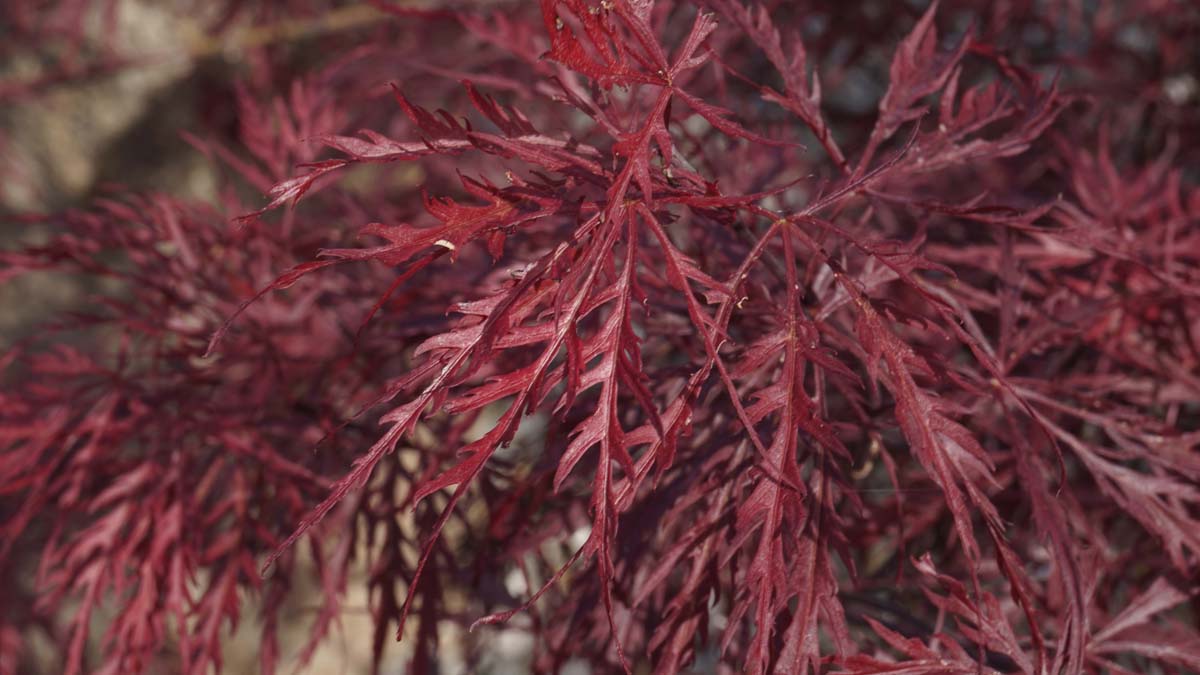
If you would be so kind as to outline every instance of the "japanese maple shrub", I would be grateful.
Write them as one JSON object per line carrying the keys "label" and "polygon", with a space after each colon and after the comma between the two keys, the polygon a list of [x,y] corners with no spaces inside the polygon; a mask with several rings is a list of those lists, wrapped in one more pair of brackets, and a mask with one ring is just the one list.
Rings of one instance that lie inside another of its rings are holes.
{"label": "japanese maple shrub", "polygon": [[[375,2],[388,24],[335,40],[329,56],[303,65],[275,99],[238,89],[238,129],[197,133],[191,141],[233,172],[219,208],[158,195],[117,195],[87,209],[39,217],[57,232],[47,243],[3,253],[4,275],[44,268],[112,280],[89,309],[63,315],[6,352],[0,451],[0,569],[5,569],[0,672],[18,672],[22,640],[37,629],[64,641],[67,672],[207,672],[222,665],[222,639],[252,592],[262,617],[261,671],[281,662],[278,628],[289,587],[304,574],[322,590],[302,665],[336,625],[350,583],[367,583],[376,669],[394,637],[410,644],[411,672],[434,672],[448,623],[474,628],[466,658],[474,671],[490,664],[486,637],[502,629],[530,633],[537,673],[581,661],[596,672],[1167,674],[1200,670],[1200,155],[1194,49],[1200,11],[1191,3],[945,2],[940,4],[623,0],[545,0],[425,11]],[[234,188],[238,182],[269,191],[270,204],[256,212]]]}

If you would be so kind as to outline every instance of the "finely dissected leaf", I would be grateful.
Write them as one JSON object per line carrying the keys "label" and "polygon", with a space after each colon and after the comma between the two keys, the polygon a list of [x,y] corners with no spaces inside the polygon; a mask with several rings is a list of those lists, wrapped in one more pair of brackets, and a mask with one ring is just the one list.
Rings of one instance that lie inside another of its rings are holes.
{"label": "finely dissected leaf", "polygon": [[[216,49],[236,59],[237,85],[207,65],[166,93],[197,125],[186,140],[222,173],[203,201],[100,188],[87,208],[9,217],[20,240],[0,251],[0,278],[19,289],[53,274],[78,281],[86,300],[18,333],[0,360],[0,675],[29,671],[37,641],[65,645],[53,672],[210,673],[232,663],[230,633],[253,629],[261,672],[313,668],[341,644],[376,671],[502,670],[506,645],[528,645],[521,667],[536,672],[679,672],[1089,675],[1200,670],[1195,614],[1200,540],[1200,250],[1195,41],[1200,15],[1185,3],[800,3],[747,0],[553,0],[413,6],[288,0],[246,10],[233,0],[183,62],[208,63]],[[120,40],[84,43],[87,1],[13,0],[0,13],[20,50],[44,29],[47,51],[18,59],[46,77],[0,86],[0,100],[22,101],[53,85],[121,71]],[[349,611],[367,617],[369,639],[337,633]],[[0,173],[17,195],[28,185],[5,163]],[[93,67],[74,62],[110,49],[114,58]]]}

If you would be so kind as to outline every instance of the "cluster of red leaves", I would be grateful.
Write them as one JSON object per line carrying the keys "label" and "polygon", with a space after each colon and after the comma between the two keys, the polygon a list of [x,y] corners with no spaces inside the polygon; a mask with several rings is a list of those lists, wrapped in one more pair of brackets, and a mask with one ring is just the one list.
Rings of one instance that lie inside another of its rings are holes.
{"label": "cluster of red leaves", "polygon": [[[388,477],[360,494],[328,524],[332,534],[308,540],[303,556],[290,550],[267,578],[260,575],[261,560],[277,548],[359,450],[373,441],[377,428],[361,417],[403,372],[413,347],[448,323],[439,310],[458,294],[454,286],[425,285],[395,293],[388,307],[405,311],[402,321],[384,315],[368,326],[385,272],[361,267],[343,275],[275,280],[290,290],[248,301],[278,275],[343,237],[328,222],[388,216],[347,198],[280,225],[232,226],[224,214],[248,211],[232,183],[217,208],[158,194],[101,198],[88,210],[22,217],[14,222],[51,231],[48,241],[0,253],[0,278],[47,271],[76,277],[95,291],[88,306],[58,315],[4,352],[5,387],[0,395],[0,648],[0,674],[24,672],[34,657],[26,642],[38,628],[61,650],[63,672],[219,672],[227,633],[238,624],[248,592],[259,597],[262,672],[273,672],[279,659],[306,662],[337,621],[353,567],[366,565],[380,622],[374,640],[377,660],[390,636],[388,607],[398,607],[413,571],[400,550],[419,534],[395,516],[409,511],[419,463],[398,454],[378,469]],[[216,138],[191,136],[194,145],[259,193],[315,154],[304,137],[344,122],[357,98],[343,95],[343,80],[397,58],[365,50],[292,84],[283,95],[260,101],[243,87],[236,94],[238,153]],[[293,585],[320,589],[306,645],[279,644]],[[473,417],[427,423],[425,441],[411,440],[409,452],[448,460]],[[205,358],[207,342],[226,319],[241,312],[238,330],[226,334],[223,354]],[[420,526],[437,518],[436,504],[423,504],[410,520]],[[432,660],[437,640],[428,640],[419,656]],[[426,603],[432,612],[441,595]]]}
{"label": "cluster of red leaves", "polygon": [[[395,87],[395,110],[355,135],[333,132],[360,118],[314,92],[371,87],[357,53],[252,120],[243,134],[260,167],[209,144],[255,185],[277,178],[269,205],[228,230],[215,216],[163,198],[103,204],[96,213],[61,216],[62,235],[47,246],[5,256],[7,269],[61,268],[129,282],[94,313],[63,318],[73,330],[117,326],[116,354],[94,359],[53,340],[41,350],[9,352],[10,367],[28,371],[5,397],[0,480],[6,550],[37,550],[37,605],[4,628],[10,633],[77,598],[71,667],[78,667],[90,611],[102,599],[119,604],[102,652],[112,673],[148,668],[172,620],[185,672],[219,663],[218,630],[237,616],[236,588],[260,590],[269,634],[301,540],[312,548],[326,598],[313,643],[333,622],[357,536],[367,537],[377,664],[386,631],[415,640],[417,673],[431,668],[439,621],[518,626],[535,635],[535,670],[553,673],[574,657],[598,670],[677,672],[709,661],[732,673],[1180,673],[1200,670],[1197,606],[1200,541],[1200,195],[1195,174],[1197,110],[1180,93],[1198,60],[1183,48],[1200,19],[1185,3],[1144,3],[1130,36],[1115,5],[1085,11],[1075,3],[949,2],[914,13],[902,40],[891,36],[905,5],[811,10],[789,2],[747,6],[739,0],[542,0],[539,7],[492,15],[410,16],[401,22],[453,27],[479,57],[396,59],[414,77],[463,80],[459,92],[436,85]],[[371,247],[328,244],[330,220],[362,222]],[[420,197],[386,183],[408,161],[428,172]],[[524,598],[494,588],[509,570],[524,578]],[[333,152],[320,162],[298,149],[308,135]],[[468,615],[444,603],[450,588],[468,591]],[[353,169],[379,183],[372,190],[337,181]],[[545,551],[583,533],[564,564]],[[278,648],[264,641],[263,670],[273,668]],[[356,423],[366,414],[383,421],[382,435]],[[269,212],[305,197],[276,224]],[[402,526],[414,507],[419,536]],[[427,109],[435,101],[472,117]],[[1036,30],[1062,30],[1042,46]]]}

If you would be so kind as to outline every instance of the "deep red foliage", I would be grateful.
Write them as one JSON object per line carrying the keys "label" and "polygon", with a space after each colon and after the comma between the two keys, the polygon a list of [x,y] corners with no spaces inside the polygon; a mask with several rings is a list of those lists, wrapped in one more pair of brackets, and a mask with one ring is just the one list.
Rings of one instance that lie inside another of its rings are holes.
{"label": "deep red foliage", "polygon": [[[324,600],[300,662],[334,626],[355,560],[367,567],[376,664],[393,636],[414,642],[413,672],[434,672],[441,621],[479,628],[501,623],[533,634],[537,673],[581,659],[598,672],[899,673],[1182,673],[1200,671],[1200,112],[1195,80],[1200,12],[1191,2],[941,2],[916,10],[906,4],[635,0],[545,0],[455,13],[395,11],[394,25],[332,51],[272,102],[243,90],[238,141],[199,134],[192,141],[271,199],[255,212],[230,191],[220,210],[159,195],[126,195],[44,219],[59,233],[46,244],[2,253],[3,275],[48,268],[104,280],[90,308],[61,317],[6,353],[0,469],[1,672],[17,672],[22,636],[39,627],[64,642],[67,672],[210,672],[250,590],[260,599],[264,673],[279,663],[278,614],[296,574],[315,574]],[[96,663],[85,663],[86,642],[100,607],[107,608]],[[420,192],[402,178],[405,162],[423,167]],[[526,590],[515,594],[501,580],[516,570]]]}

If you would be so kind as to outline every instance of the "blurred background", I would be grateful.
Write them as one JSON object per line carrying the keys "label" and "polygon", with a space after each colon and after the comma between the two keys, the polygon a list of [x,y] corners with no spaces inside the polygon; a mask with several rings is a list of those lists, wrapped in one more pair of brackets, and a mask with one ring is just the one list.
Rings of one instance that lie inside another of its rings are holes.
{"label": "blurred background", "polygon": [[[234,85],[261,71],[267,60],[293,62],[296,72],[305,68],[303,49],[321,36],[352,35],[355,30],[388,19],[386,14],[363,3],[205,2],[189,0],[117,0],[50,2],[13,1],[0,8],[0,155],[0,212],[6,215],[54,212],[84,205],[122,186],[138,191],[161,191],[186,199],[217,202],[219,166],[187,143],[181,132],[235,134],[238,113]],[[11,338],[22,333],[36,317],[69,306],[80,293],[67,279],[31,276],[0,286],[0,336]],[[6,218],[0,237],[37,242],[38,227],[23,227]]]}

